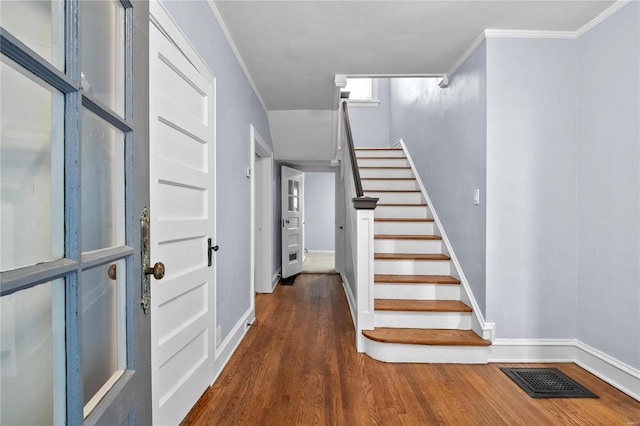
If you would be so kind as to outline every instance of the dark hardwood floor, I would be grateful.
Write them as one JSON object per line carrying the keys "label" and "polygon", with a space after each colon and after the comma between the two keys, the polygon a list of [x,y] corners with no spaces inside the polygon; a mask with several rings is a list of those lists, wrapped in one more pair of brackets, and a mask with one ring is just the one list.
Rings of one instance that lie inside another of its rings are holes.
{"label": "dark hardwood floor", "polygon": [[628,426],[640,424],[640,403],[612,387],[574,364],[543,364],[557,367],[598,395],[600,399],[532,399],[517,387],[499,368],[508,364],[471,365],[435,364],[388,364],[377,361],[355,351],[354,330],[345,295],[338,275],[300,275],[293,286],[278,286],[274,294],[256,296],[256,321],[214,385],[206,391],[184,421],[184,425],[524,425],[619,425]]}

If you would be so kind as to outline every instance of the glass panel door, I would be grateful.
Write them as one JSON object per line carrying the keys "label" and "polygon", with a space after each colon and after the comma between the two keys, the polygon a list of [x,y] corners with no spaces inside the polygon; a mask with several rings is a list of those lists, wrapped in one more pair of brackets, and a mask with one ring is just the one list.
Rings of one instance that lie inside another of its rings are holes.
{"label": "glass panel door", "polygon": [[0,373],[0,424],[151,424],[150,345],[137,339],[150,334],[150,322],[140,305],[142,269],[139,218],[149,202],[148,155],[148,64],[144,61],[133,62],[133,57],[148,58],[148,3],[144,1],[97,0],[1,1],[0,6]]}

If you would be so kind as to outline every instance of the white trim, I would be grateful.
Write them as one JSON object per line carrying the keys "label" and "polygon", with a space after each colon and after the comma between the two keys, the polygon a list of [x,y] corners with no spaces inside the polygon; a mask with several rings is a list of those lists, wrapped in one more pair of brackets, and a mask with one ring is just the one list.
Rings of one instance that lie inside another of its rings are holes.
{"label": "white trim", "polygon": [[241,56],[237,47],[222,17],[213,0],[207,0],[207,2],[226,39],[247,79],[254,92],[265,111],[268,111],[266,105],[257,88],[254,81],[251,76],[245,63]]}
{"label": "white trim", "polygon": [[528,362],[542,363],[555,362],[574,362],[574,357],[575,339],[495,339],[492,343],[489,352],[489,362],[500,362],[504,363],[513,362],[517,362],[521,363]]}
{"label": "white trim", "polygon": [[422,193],[433,216],[436,227],[439,230],[442,241],[448,253],[461,282],[462,288],[466,294],[466,301],[470,304],[473,311],[472,320],[472,329],[484,339],[493,340],[494,336],[494,324],[486,322],[479,308],[479,306],[472,292],[469,284],[444,229],[433,204],[424,186],[421,178],[403,139],[398,140],[402,147]]}
{"label": "white trim", "polygon": [[220,374],[239,345],[241,343],[249,328],[247,324],[252,324],[255,319],[255,310],[250,307],[235,325],[231,331],[220,345],[215,349],[214,374],[212,384],[216,381]]}
{"label": "white trim", "polygon": [[[554,31],[520,30],[485,29],[470,45],[444,76],[450,77],[466,60],[485,39],[490,38],[523,38],[546,39],[578,39],[602,22],[632,1],[633,0],[618,0],[597,16],[576,31]],[[427,77],[430,75],[416,75],[416,77]],[[405,76],[410,78],[410,75]]]}
{"label": "white trim", "polygon": [[477,48],[485,39],[485,34],[483,31],[471,44],[465,51],[462,55],[453,65],[445,75],[449,78],[454,74],[457,70],[468,58]]}
{"label": "white trim", "polygon": [[273,273],[271,284],[271,290],[273,291],[277,285],[281,277],[281,268],[280,266],[274,274]]}
{"label": "white trim", "polygon": [[636,400],[640,401],[640,370],[624,363],[576,339],[495,339],[490,349],[489,356],[489,363],[533,363],[573,362]]}
{"label": "white trim", "polygon": [[518,30],[496,29],[485,29],[484,34],[484,38],[522,38],[545,39],[576,39],[577,37],[576,32],[570,31],[550,31],[528,30]]}
{"label": "white trim", "polygon": [[580,341],[576,341],[575,359],[575,363],[633,398],[640,401],[640,369],[632,367]]}
{"label": "white trim", "polygon": [[335,250],[307,250],[307,253],[335,253]]}
{"label": "white trim", "polygon": [[344,289],[348,303],[354,328],[357,333],[356,319],[355,298],[351,290],[351,288],[345,274],[340,273],[342,280],[342,285]]}
{"label": "white trim", "polygon": [[632,1],[630,0],[619,0],[614,3],[608,8],[603,11],[603,12],[593,19],[576,31],[576,36],[578,39],[602,22],[626,5]]}
{"label": "white trim", "polygon": [[[273,283],[268,282],[273,266],[274,213],[273,204],[273,152],[264,139],[254,127],[250,125],[250,150],[251,187],[251,201],[250,205],[251,215],[250,233],[251,237],[251,254],[250,258],[252,299],[255,299],[255,292],[268,293],[273,292]],[[262,255],[262,261],[256,263],[255,254],[255,214],[262,214],[263,234],[261,251]],[[261,169],[262,173],[260,177],[261,188],[256,188],[256,172],[255,163],[256,155],[262,159],[264,165]],[[260,190],[263,197],[263,209],[258,213],[255,204],[256,190]],[[257,271],[263,282],[255,283],[255,272],[256,264],[263,266],[261,271]]]}

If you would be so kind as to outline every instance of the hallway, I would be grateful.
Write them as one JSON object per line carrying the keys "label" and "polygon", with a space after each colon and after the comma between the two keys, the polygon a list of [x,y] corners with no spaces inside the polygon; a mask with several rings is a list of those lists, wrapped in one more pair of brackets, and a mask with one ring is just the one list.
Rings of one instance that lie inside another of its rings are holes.
{"label": "hallway", "polygon": [[301,274],[293,286],[278,286],[273,294],[256,294],[256,320],[215,384],[208,389],[184,421],[182,425],[370,425],[374,424],[395,425],[468,424],[472,425],[529,424],[611,424],[631,425],[640,423],[640,404],[574,364],[544,364],[557,367],[598,395],[600,399],[531,399],[498,369],[502,364],[474,365],[394,364],[381,363],[355,351],[353,326],[339,275],[313,275]]}

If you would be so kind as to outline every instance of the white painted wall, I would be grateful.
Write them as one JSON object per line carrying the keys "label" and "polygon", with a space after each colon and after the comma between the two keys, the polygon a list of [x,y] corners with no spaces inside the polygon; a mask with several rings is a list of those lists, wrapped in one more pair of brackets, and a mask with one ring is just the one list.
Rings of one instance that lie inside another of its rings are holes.
{"label": "white painted wall", "polygon": [[576,102],[576,40],[544,39],[491,38],[487,40],[487,199],[487,320],[496,323],[496,338],[566,338],[576,336],[576,223],[577,192]]}
{"label": "white painted wall", "polygon": [[[163,0],[162,3],[216,77],[217,160],[216,164],[217,188],[217,234],[214,241],[221,247],[217,254],[217,288],[216,303],[217,323],[222,327],[222,340],[226,337],[233,327],[250,308],[252,299],[250,269],[250,181],[245,175],[245,168],[250,164],[249,139],[252,124],[271,146],[270,130],[266,112],[252,88],[216,20],[207,2],[201,1],[180,2]],[[279,249],[279,214],[274,215],[278,225],[274,227],[274,241]]]}
{"label": "white painted wall", "polygon": [[[485,240],[486,207],[485,203],[486,183],[486,43],[482,43],[450,78],[450,86],[445,89],[438,88],[438,79],[391,79],[391,141],[403,138],[411,154],[419,174],[428,192],[483,314],[485,310]],[[479,206],[473,205],[473,191],[480,188],[481,202]]]}
{"label": "white painted wall", "polygon": [[282,161],[292,160],[297,161],[322,161],[326,164],[336,156],[336,132],[337,112],[329,110],[280,110],[268,112],[269,124],[271,128],[274,144],[274,153],[277,160]]}
{"label": "white painted wall", "polygon": [[309,250],[335,251],[335,173],[319,172],[307,172],[305,175],[305,198],[304,202],[305,220],[305,248]]}
{"label": "white painted wall", "polygon": [[640,368],[640,106],[640,3],[632,2],[579,39],[577,65],[578,73],[577,216],[577,335],[578,339],[636,368]]}
{"label": "white painted wall", "polygon": [[388,147],[397,141],[391,141],[390,134],[390,79],[377,79],[379,105],[376,107],[359,107],[353,103],[349,104],[349,115],[353,139],[355,147]]}

